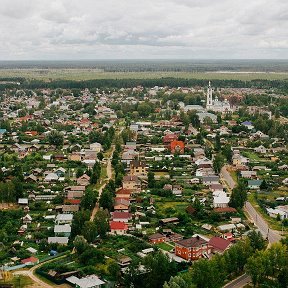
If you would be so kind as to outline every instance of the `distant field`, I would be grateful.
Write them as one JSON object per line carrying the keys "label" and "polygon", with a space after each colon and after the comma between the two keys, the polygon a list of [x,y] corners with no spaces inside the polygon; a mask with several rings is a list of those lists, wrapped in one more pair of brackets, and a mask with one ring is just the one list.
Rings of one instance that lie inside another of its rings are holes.
{"label": "distant field", "polygon": [[283,72],[281,73],[273,72],[269,73],[259,72],[261,73],[245,72],[181,72],[106,72],[100,69],[82,69],[79,68],[75,69],[0,69],[0,77],[23,77],[27,79],[34,79],[46,81],[57,80],[76,80],[81,81],[81,80],[104,79],[145,79],[169,77],[191,79],[211,79],[209,80],[217,79],[224,80],[222,79],[247,80],[259,79],[276,80],[288,80],[288,73]]}

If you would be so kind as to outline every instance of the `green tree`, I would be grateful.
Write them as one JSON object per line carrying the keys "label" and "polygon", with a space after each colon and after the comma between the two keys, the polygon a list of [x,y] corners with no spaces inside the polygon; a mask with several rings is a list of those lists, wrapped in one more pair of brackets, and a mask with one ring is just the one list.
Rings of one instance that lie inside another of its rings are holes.
{"label": "green tree", "polygon": [[265,248],[266,244],[265,240],[262,236],[259,230],[258,232],[254,230],[248,233],[248,239],[250,240],[250,244],[254,251],[259,250],[261,250]]}
{"label": "green tree", "polygon": [[96,225],[97,229],[97,233],[99,234],[101,238],[105,238],[107,233],[109,230],[109,212],[106,210],[101,209],[99,210],[98,210],[95,216],[94,221]]}
{"label": "green tree", "polygon": [[99,206],[103,208],[104,209],[108,209],[108,211],[111,211],[113,207],[114,202],[113,199],[113,195],[109,190],[105,189],[104,189],[100,197],[99,202]]}
{"label": "green tree", "polygon": [[87,241],[90,242],[90,243],[95,241],[98,234],[97,226],[95,222],[91,221],[86,221],[84,224],[82,231],[82,234]]}
{"label": "green tree", "polygon": [[62,134],[59,132],[54,130],[52,131],[51,131],[49,135],[47,137],[48,143],[51,145],[53,145],[57,147],[58,148],[62,147],[64,142],[64,138]]}
{"label": "green tree", "polygon": [[237,209],[239,208],[242,209],[244,205],[247,200],[247,191],[245,186],[243,182],[242,184],[241,181],[238,186],[232,190],[232,192],[229,204],[230,207],[233,207]]}

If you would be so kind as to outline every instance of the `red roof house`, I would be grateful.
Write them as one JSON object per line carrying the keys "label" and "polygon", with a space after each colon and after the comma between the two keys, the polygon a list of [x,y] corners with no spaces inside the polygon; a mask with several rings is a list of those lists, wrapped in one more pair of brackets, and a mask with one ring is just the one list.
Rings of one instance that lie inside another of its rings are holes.
{"label": "red roof house", "polygon": [[126,233],[128,229],[128,225],[126,223],[117,221],[112,221],[111,220],[110,225],[111,234],[117,235],[121,235],[126,234]]}
{"label": "red roof house", "polygon": [[35,257],[31,256],[31,257],[24,259],[21,260],[22,265],[23,264],[30,265],[34,265],[39,263],[39,259]]}
{"label": "red roof house", "polygon": [[168,134],[164,136],[163,139],[163,144],[168,145],[172,142],[178,139],[178,136],[175,134]]}
{"label": "red roof house", "polygon": [[208,244],[212,247],[212,251],[218,253],[222,253],[229,249],[232,245],[232,243],[228,240],[224,239],[220,237],[213,237],[209,240]]}
{"label": "red roof house", "polygon": [[177,141],[175,140],[171,142],[170,145],[170,150],[172,154],[177,153],[183,154],[184,153],[185,145],[183,141]]}

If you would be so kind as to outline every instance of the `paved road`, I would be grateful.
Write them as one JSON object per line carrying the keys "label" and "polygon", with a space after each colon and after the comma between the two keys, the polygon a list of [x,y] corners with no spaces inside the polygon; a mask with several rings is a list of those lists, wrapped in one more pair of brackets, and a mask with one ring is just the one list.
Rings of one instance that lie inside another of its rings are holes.
{"label": "paved road", "polygon": [[98,198],[94,208],[91,215],[90,220],[91,221],[93,221],[97,212],[99,208],[99,200],[103,190],[108,182],[112,179],[112,166],[111,162],[113,154],[115,149],[115,145],[113,145],[112,148],[111,155],[107,160],[107,165],[106,170],[107,168],[107,177],[104,184],[99,188],[98,193]]}
{"label": "paved road", "polygon": [[245,274],[244,274],[230,282],[223,287],[226,288],[241,288],[248,284],[249,282],[250,284],[251,279],[249,275]]}
{"label": "paved road", "polygon": [[264,218],[257,212],[250,202],[247,201],[245,205],[245,210],[248,214],[251,220],[252,220],[259,230],[264,238],[265,238],[268,236],[269,243],[271,244],[277,242],[279,242],[281,238],[280,232],[275,230],[272,230],[268,225]]}

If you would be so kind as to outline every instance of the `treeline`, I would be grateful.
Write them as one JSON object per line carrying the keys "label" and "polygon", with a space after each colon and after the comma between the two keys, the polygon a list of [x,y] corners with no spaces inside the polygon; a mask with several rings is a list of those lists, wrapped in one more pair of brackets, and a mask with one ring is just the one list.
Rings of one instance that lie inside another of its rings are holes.
{"label": "treeline", "polygon": [[[98,79],[81,81],[63,80],[59,80],[48,82],[37,80],[27,80],[21,84],[21,89],[34,89],[47,88],[54,89],[58,88],[69,89],[75,88],[82,89],[87,88],[91,89],[96,87],[99,88],[129,88],[141,85],[145,87],[163,86],[176,87],[207,86],[207,79],[187,79],[181,78],[165,77],[167,78],[153,79]],[[264,89],[275,88],[288,92],[288,81],[276,80],[255,80],[247,81],[226,79],[216,79],[212,81],[214,87],[223,87],[244,88],[242,87],[251,88],[260,88]]]}

